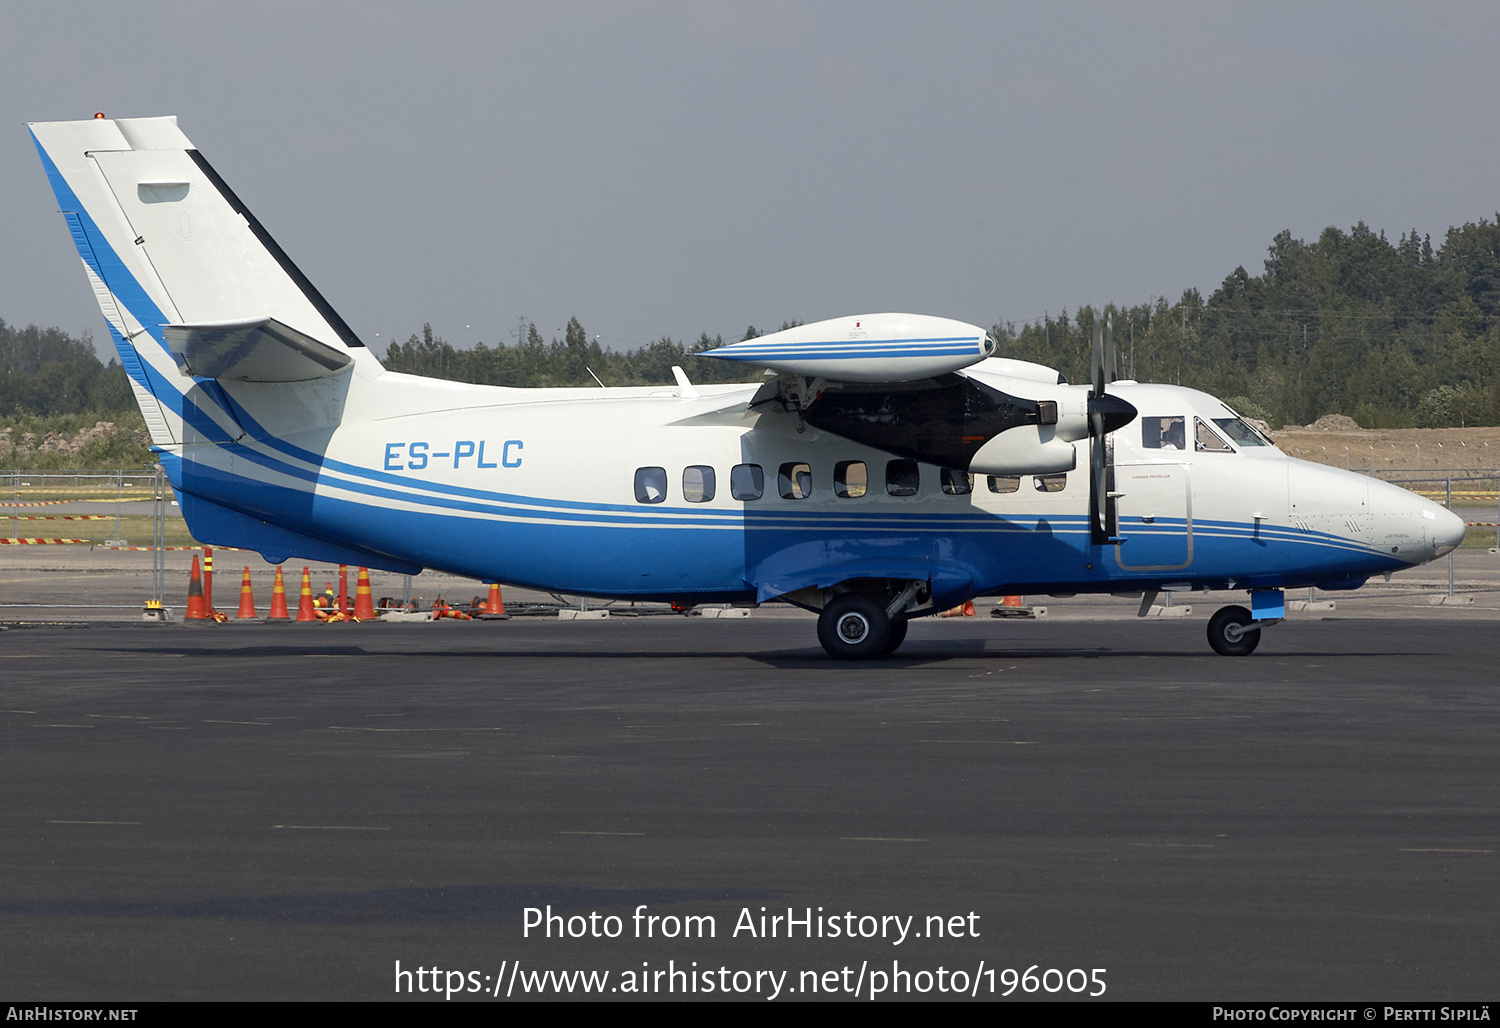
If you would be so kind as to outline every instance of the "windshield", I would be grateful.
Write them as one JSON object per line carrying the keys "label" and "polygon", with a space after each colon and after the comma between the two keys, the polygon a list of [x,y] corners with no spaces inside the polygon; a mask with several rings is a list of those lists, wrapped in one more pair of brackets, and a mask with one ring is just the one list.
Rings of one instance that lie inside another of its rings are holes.
{"label": "windshield", "polygon": [[1236,444],[1242,446],[1264,446],[1272,444],[1250,425],[1238,416],[1225,418],[1212,418],[1213,422]]}

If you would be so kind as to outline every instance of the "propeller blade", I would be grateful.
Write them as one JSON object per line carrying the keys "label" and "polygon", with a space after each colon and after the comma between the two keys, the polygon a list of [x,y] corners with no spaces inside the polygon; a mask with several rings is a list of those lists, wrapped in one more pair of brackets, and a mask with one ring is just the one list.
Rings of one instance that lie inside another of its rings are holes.
{"label": "propeller blade", "polygon": [[1112,383],[1117,379],[1116,356],[1116,351],[1113,333],[1112,318],[1108,318],[1106,322],[1105,335],[1105,357],[1104,362],[1107,382]]}
{"label": "propeller blade", "polygon": [[1102,327],[1099,319],[1095,317],[1093,324],[1093,330],[1090,377],[1095,397],[1103,396],[1105,389],[1104,361]]}
{"label": "propeller blade", "polygon": [[1095,540],[1102,540],[1107,534],[1106,518],[1107,504],[1107,489],[1105,433],[1104,417],[1096,408],[1089,413],[1090,428],[1091,492],[1091,527]]}

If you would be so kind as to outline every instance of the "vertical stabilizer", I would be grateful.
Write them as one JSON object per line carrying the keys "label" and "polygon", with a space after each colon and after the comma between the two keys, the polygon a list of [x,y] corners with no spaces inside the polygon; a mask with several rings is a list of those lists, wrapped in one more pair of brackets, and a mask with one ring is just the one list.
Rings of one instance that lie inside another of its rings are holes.
{"label": "vertical stabilizer", "polygon": [[192,145],[171,117],[29,124],[30,131],[157,448],[236,437],[242,430],[217,384],[193,376],[182,357],[168,346],[168,329],[211,326],[273,320],[310,346],[331,350],[326,363],[341,366],[362,343]]}

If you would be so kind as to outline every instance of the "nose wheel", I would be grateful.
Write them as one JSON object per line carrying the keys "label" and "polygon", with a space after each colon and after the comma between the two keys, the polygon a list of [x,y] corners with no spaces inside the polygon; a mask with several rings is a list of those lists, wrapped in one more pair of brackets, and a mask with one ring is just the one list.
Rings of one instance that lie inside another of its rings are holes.
{"label": "nose wheel", "polygon": [[895,648],[891,643],[892,623],[881,606],[869,598],[853,594],[845,594],[832,599],[820,613],[818,624],[819,641],[830,656],[840,660],[865,660],[875,658]]}
{"label": "nose wheel", "polygon": [[1260,642],[1261,629],[1249,627],[1256,622],[1251,612],[1242,606],[1227,606],[1215,613],[1209,621],[1207,632],[1209,644],[1216,653],[1227,656],[1246,656],[1253,652]]}

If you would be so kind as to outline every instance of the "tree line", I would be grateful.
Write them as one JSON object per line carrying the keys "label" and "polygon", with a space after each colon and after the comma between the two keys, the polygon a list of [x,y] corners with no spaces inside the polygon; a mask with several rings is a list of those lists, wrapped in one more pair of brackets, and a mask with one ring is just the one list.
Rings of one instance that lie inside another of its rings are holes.
{"label": "tree line", "polygon": [[[1366,428],[1500,425],[1500,216],[1494,219],[1450,228],[1439,246],[1413,230],[1393,243],[1361,222],[1348,231],[1329,227],[1311,244],[1282,231],[1272,241],[1260,275],[1236,267],[1207,298],[1189,288],[1174,302],[1157,296],[1131,306],[1084,307],[1023,324],[1002,321],[991,328],[1001,354],[1058,368],[1073,382],[1086,382],[1094,319],[1106,315],[1113,322],[1120,376],[1201,388],[1276,426],[1309,423],[1324,414],[1346,414]],[[695,383],[755,381],[760,369],[701,357],[726,342],[719,334],[684,343],[667,337],[629,351],[606,350],[572,317],[561,339],[546,340],[532,323],[521,340],[456,349],[425,326],[405,342],[390,344],[383,361],[393,371],[475,383],[523,387],[667,384],[674,364],[683,366]],[[101,364],[88,337],[75,339],[56,329],[16,328],[0,320],[0,418],[96,415],[123,422],[138,421],[126,376],[116,360]],[[752,325],[741,338],[761,335]]]}
{"label": "tree line", "polygon": [[[528,387],[596,385],[595,378],[606,386],[633,386],[673,383],[672,365],[683,366],[695,384],[757,381],[761,370],[736,362],[693,359],[725,343],[722,335],[701,334],[698,340],[688,345],[665,336],[652,343],[627,351],[606,350],[589,337],[576,317],[570,319],[561,340],[544,341],[534,323],[528,323],[526,339],[517,345],[477,343],[472,349],[457,349],[433,333],[430,324],[424,325],[421,335],[412,334],[406,343],[392,342],[382,360],[388,370],[479,384]],[[762,334],[750,325],[742,339],[754,338]],[[801,322],[783,322],[782,330]]]}
{"label": "tree line", "polygon": [[[1112,318],[1121,376],[1195,387],[1224,398],[1243,413],[1278,425],[1308,423],[1327,413],[1346,414],[1366,428],[1438,427],[1500,423],[1500,217],[1449,229],[1439,249],[1413,229],[1393,244],[1361,223],[1347,232],[1331,227],[1309,244],[1283,231],[1273,239],[1260,276],[1237,267],[1206,300],[1194,289],[1185,290],[1175,304],[1161,297],[1130,307],[1107,306],[1099,313]],[[1075,382],[1087,381],[1094,310],[1084,309],[1020,326],[1005,322],[992,328],[1002,354],[1055,366]]]}

